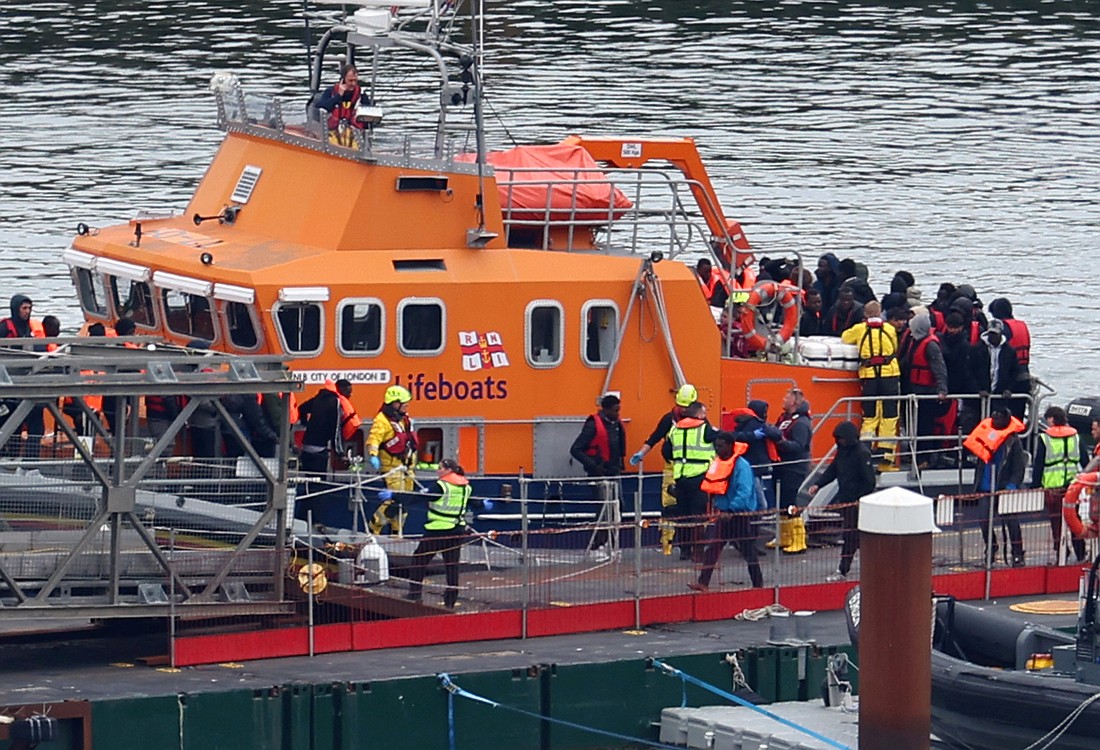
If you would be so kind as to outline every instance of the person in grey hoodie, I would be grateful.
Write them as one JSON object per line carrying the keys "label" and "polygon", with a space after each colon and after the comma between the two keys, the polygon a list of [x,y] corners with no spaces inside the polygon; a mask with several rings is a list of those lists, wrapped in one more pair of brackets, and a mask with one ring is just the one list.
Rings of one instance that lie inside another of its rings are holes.
{"label": "person in grey hoodie", "polygon": [[909,325],[910,335],[902,352],[903,392],[924,396],[937,395],[938,399],[921,399],[918,403],[916,433],[919,437],[933,435],[936,419],[944,415],[949,407],[946,397],[948,393],[948,375],[941,344],[937,335],[931,331],[931,319],[928,313],[921,313],[911,319]]}

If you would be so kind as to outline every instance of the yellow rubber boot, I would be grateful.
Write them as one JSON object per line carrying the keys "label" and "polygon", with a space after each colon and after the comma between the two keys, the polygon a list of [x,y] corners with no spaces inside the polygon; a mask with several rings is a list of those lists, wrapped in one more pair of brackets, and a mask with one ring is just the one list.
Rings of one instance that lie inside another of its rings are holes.
{"label": "yellow rubber boot", "polygon": [[[898,444],[896,440],[882,441],[878,446],[883,452],[883,462],[879,468],[883,470],[896,470],[898,467]],[[893,418],[882,418],[879,428],[879,437],[885,437],[896,438],[898,434],[899,417]]]}
{"label": "yellow rubber boot", "polygon": [[778,537],[766,543],[766,547],[773,549],[776,547],[785,548],[791,545],[791,536],[790,531],[789,518],[781,515],[779,523]]}
{"label": "yellow rubber boot", "polygon": [[388,514],[388,510],[393,504],[393,500],[387,500],[382,502],[373,515],[369,523],[370,532],[374,535],[380,535],[385,527],[391,524],[391,520]]}
{"label": "yellow rubber boot", "polygon": [[783,548],[783,552],[791,554],[803,552],[807,550],[807,537],[805,524],[802,516],[796,516],[783,519],[782,526],[788,529],[789,544]]}
{"label": "yellow rubber boot", "polygon": [[671,554],[673,541],[675,534],[675,530],[671,525],[663,524],[660,529],[660,541],[662,554],[667,556]]}

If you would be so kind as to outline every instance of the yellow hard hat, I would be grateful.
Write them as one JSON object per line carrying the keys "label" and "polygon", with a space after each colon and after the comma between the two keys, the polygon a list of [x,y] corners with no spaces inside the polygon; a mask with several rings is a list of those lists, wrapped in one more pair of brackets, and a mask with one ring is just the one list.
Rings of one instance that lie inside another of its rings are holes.
{"label": "yellow hard hat", "polygon": [[675,397],[675,403],[682,407],[686,407],[698,400],[698,394],[696,388],[690,384],[683,384],[678,390]]}
{"label": "yellow hard hat", "polygon": [[388,387],[384,396],[384,403],[388,404],[399,401],[403,403],[409,403],[411,400],[411,394],[405,387],[397,385]]}

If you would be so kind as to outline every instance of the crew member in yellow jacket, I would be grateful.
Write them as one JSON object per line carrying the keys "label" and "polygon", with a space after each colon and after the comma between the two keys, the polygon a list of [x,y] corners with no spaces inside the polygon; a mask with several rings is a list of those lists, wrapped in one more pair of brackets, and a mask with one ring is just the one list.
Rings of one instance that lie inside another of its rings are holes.
{"label": "crew member in yellow jacket", "polygon": [[[417,460],[417,443],[407,411],[412,396],[405,387],[395,385],[388,388],[385,393],[383,404],[373,420],[366,443],[367,459],[374,470],[383,473],[388,496],[395,492],[408,492],[413,490],[415,478],[413,468]],[[392,497],[387,497],[373,515],[370,525],[372,533],[379,535],[388,524],[395,533],[400,533],[406,514],[401,514]]]}
{"label": "crew member in yellow jacket", "polygon": [[[863,321],[844,331],[840,337],[845,343],[858,345],[860,361],[859,375],[863,398],[889,397],[885,400],[865,400],[861,402],[863,417],[861,425],[861,438],[896,438],[898,434],[898,401],[901,371],[898,359],[898,333],[890,323],[882,320],[880,303],[872,300],[865,305]],[[875,444],[874,451],[884,461],[884,466],[894,467],[896,459],[896,439],[890,439]]]}

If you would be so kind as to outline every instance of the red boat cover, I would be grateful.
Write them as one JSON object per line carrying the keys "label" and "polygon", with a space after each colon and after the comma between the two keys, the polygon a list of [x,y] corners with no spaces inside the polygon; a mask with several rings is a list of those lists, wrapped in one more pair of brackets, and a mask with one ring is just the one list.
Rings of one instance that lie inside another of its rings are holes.
{"label": "red boat cover", "polygon": [[[499,198],[505,218],[542,225],[545,221],[568,221],[572,217],[576,221],[606,220],[611,208],[613,218],[618,218],[633,205],[624,193],[611,185],[607,177],[589,153],[580,146],[557,144],[538,146],[523,146],[501,152],[489,152],[486,161],[497,170]],[[462,154],[456,160],[473,162],[476,157],[472,154]]]}

